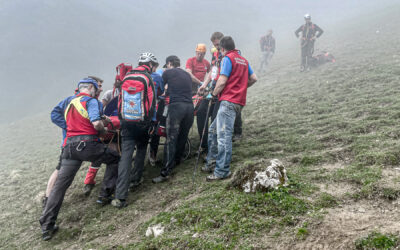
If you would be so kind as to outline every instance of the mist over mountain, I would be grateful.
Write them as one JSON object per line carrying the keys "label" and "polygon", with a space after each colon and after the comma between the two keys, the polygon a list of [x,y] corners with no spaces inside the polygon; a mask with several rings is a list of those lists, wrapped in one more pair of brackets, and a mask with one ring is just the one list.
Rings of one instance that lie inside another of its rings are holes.
{"label": "mist over mountain", "polygon": [[[52,0],[1,0],[0,5],[0,45],[1,49],[0,60],[0,112],[6,116],[0,123],[5,123],[40,112],[48,112],[61,100],[72,93],[78,81],[88,75],[96,75],[105,79],[105,89],[111,88],[114,78],[115,66],[122,62],[129,62],[135,64],[139,53],[146,51],[153,52],[162,63],[169,54],[179,55],[183,67],[186,59],[194,55],[194,49],[197,43],[205,43],[210,46],[209,38],[212,32],[219,31],[234,38],[237,46],[246,55],[254,55],[258,50],[258,39],[271,27],[277,40],[277,52],[299,45],[292,32],[303,23],[303,16],[306,12],[311,14],[315,22],[324,27],[348,20],[367,10],[373,12],[374,8],[385,6],[397,2],[388,0],[380,1],[343,0],[335,1],[276,1],[241,1],[237,0],[223,1],[191,1],[177,0],[165,1],[99,0],[95,1],[83,0],[56,1]],[[335,31],[325,30],[327,34]]]}

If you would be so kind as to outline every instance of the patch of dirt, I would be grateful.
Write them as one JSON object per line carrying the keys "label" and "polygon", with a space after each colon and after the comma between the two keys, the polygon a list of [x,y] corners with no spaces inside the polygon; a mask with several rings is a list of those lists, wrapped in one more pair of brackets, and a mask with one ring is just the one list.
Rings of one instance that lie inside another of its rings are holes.
{"label": "patch of dirt", "polygon": [[[400,211],[399,207],[400,201],[396,201],[392,203],[377,200],[373,201],[362,201],[355,203],[347,204],[339,207],[326,210],[328,213],[320,224],[312,226],[309,230],[310,235],[303,241],[294,241],[289,248],[296,249],[347,249],[354,248],[354,242],[358,239],[365,236],[370,232],[374,230],[384,233],[400,234]],[[277,248],[283,248],[283,245],[278,245]],[[287,248],[287,242],[282,244]]]}
{"label": "patch of dirt", "polygon": [[336,183],[320,183],[315,185],[318,186],[320,190],[320,192],[324,192],[336,197],[341,197],[345,195],[347,193],[353,193],[355,192],[357,188],[355,186],[345,182],[339,182],[341,183],[334,182]]}

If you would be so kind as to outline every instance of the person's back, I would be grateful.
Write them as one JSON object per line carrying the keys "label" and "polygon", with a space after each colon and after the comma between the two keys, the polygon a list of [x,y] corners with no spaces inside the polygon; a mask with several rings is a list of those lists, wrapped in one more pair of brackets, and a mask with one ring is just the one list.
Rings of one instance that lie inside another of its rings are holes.
{"label": "person's back", "polygon": [[180,68],[173,68],[166,70],[163,74],[162,78],[163,78],[165,84],[168,85],[167,91],[167,95],[169,95],[170,99],[170,103],[181,102],[187,102],[192,103],[192,89],[191,84],[192,80],[190,75],[184,70]]}
{"label": "person's back", "polygon": [[167,142],[164,147],[164,165],[159,176],[153,179],[153,183],[157,183],[165,181],[168,179],[175,165],[179,164],[183,153],[190,129],[193,123],[194,117],[194,111],[191,92],[192,79],[189,73],[180,68],[180,60],[176,55],[167,57],[165,66],[167,69],[162,76],[167,90],[166,93],[170,97],[170,101],[168,105],[168,113],[166,122],[167,138]]}

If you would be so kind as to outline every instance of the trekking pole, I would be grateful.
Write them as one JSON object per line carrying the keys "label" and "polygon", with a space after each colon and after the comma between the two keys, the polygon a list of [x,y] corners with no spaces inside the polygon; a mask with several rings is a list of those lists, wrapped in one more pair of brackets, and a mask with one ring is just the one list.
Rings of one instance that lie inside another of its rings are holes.
{"label": "trekking pole", "polygon": [[212,104],[212,99],[210,99],[209,102],[206,114],[206,118],[202,133],[200,141],[199,149],[198,149],[196,161],[194,171],[192,181],[194,187],[195,183],[195,179],[197,171],[199,159],[200,157],[200,152],[202,144],[203,141],[206,128],[207,125],[208,127],[208,122],[210,109]]}

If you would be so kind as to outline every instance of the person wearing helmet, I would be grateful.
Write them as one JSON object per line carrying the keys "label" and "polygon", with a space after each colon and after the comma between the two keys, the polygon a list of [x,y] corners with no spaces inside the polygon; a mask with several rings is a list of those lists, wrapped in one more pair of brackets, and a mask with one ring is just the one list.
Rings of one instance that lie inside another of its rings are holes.
{"label": "person wearing helmet", "polygon": [[[55,107],[53,109],[51,112],[51,118],[52,122],[62,129],[63,139],[62,138],[63,143],[61,147],[61,150],[64,146],[64,142],[66,135],[66,123],[65,119],[64,114],[65,109],[73,98],[76,96],[77,92],[79,92],[77,88],[76,91],[75,89],[76,94],[68,97],[63,100]],[[43,207],[45,207],[48,198],[53,188],[53,187],[58,175],[58,171],[60,170],[62,157],[62,149],[59,157],[59,161],[54,171],[51,175],[48,181],[46,190],[45,195],[43,199]],[[94,76],[88,76],[88,78],[92,78],[92,79],[96,80],[100,91],[98,93],[99,95],[102,90],[102,85],[103,81],[101,78]],[[89,168],[89,169],[97,167],[92,165]]]}
{"label": "person wearing helmet", "polygon": [[62,155],[61,166],[58,175],[39,221],[41,225],[43,240],[50,240],[59,227],[55,223],[64,198],[65,193],[72,182],[83,161],[88,161],[95,164],[102,163],[108,164],[104,177],[100,193],[100,196],[109,199],[114,191],[116,178],[117,174],[119,157],[118,152],[112,150],[100,142],[99,135],[107,132],[106,127],[108,120],[102,120],[102,105],[96,98],[101,91],[101,88],[96,80],[92,78],[83,78],[78,85],[78,94],[70,99],[68,103],[63,110],[63,115],[65,119],[66,129],[66,138]]}
{"label": "person wearing helmet", "polygon": [[210,69],[210,63],[205,59],[204,59],[206,52],[206,45],[201,43],[197,45],[196,50],[196,56],[188,59],[186,63],[186,70],[190,75],[192,78],[192,95],[196,94],[198,89],[202,84],[204,80],[207,73],[209,73]]}
{"label": "person wearing helmet", "polygon": [[159,176],[152,179],[153,183],[158,183],[167,181],[174,167],[180,163],[190,129],[193,123],[194,117],[194,110],[191,93],[192,79],[189,73],[180,68],[180,60],[176,55],[167,57],[165,66],[168,69],[163,73],[162,77],[165,84],[166,94],[170,98],[166,123],[167,139],[164,148],[164,165]]}
{"label": "person wearing helmet", "polygon": [[300,39],[301,43],[301,66],[300,71],[309,70],[310,70],[309,63],[310,59],[311,60],[314,49],[315,40],[320,37],[323,33],[323,30],[317,25],[311,22],[311,17],[308,13],[304,16],[305,22],[305,24],[301,25],[295,32],[296,37],[299,38],[299,33],[301,32],[302,34]]}
{"label": "person wearing helmet", "polygon": [[[118,165],[118,175],[115,194],[115,198],[112,202],[111,205],[117,208],[121,208],[127,206],[127,199],[129,187],[131,182],[139,182],[142,176],[147,148],[148,142],[150,137],[149,132],[151,124],[143,123],[128,122],[122,119],[121,120],[121,136],[122,140],[121,145],[121,159]],[[138,59],[138,66],[134,69],[133,69],[135,77],[141,77],[146,80],[147,84],[148,84],[147,89],[154,89],[154,85],[153,80],[149,77],[151,73],[155,72],[159,64],[157,58],[151,53],[146,52],[141,54]],[[132,157],[136,147],[136,154],[134,164],[134,168],[132,171]],[[123,88],[125,83],[123,82],[121,86]]]}
{"label": "person wearing helmet", "polygon": [[259,72],[264,71],[264,69],[268,64],[275,52],[275,39],[276,38],[272,37],[273,30],[269,30],[265,36],[261,37],[260,42],[260,46],[262,55]]}

